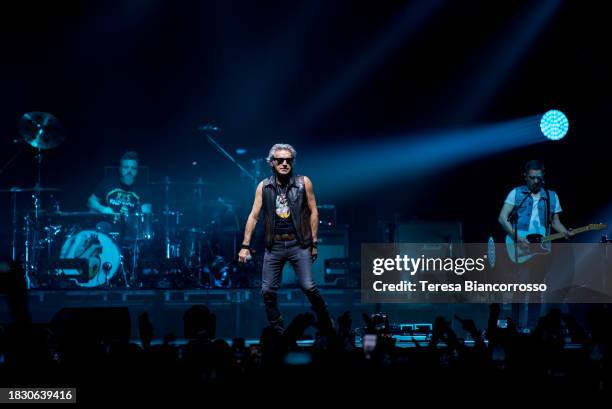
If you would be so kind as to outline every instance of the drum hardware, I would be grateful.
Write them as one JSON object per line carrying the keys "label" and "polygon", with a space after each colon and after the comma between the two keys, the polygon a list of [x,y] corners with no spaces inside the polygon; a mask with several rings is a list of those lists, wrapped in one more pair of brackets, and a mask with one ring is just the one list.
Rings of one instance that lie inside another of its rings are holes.
{"label": "drum hardware", "polygon": [[153,239],[155,235],[153,225],[155,221],[152,213],[137,213],[136,216],[138,219],[138,230],[137,239],[149,241]]}
{"label": "drum hardware", "polygon": [[132,255],[130,277],[129,276],[130,281],[125,283],[126,287],[130,287],[132,285],[137,285],[137,275],[138,261],[140,257],[140,247],[137,239],[135,239],[133,244],[132,251]]}
{"label": "drum hardware", "polygon": [[35,204],[34,208],[35,212],[35,222],[38,223],[38,210],[40,210],[40,204],[39,195],[41,191],[48,191],[40,187],[43,156],[42,152],[59,146],[65,140],[65,134],[62,126],[58,119],[49,113],[41,112],[28,112],[23,115],[19,122],[19,132],[23,140],[29,145],[37,150],[36,161],[37,159],[37,171],[36,184],[33,196]]}
{"label": "drum hardware", "polygon": [[[61,190],[41,186],[44,151],[58,147],[65,139],[65,134],[59,121],[51,114],[40,112],[28,112],[20,119],[19,132],[23,142],[36,150],[36,184],[32,187],[18,187],[0,191],[11,194],[12,220],[12,256],[17,262],[19,249],[23,245],[23,259],[29,289],[32,285],[32,274],[51,265],[55,281],[73,282],[77,286],[87,288],[113,285],[117,278],[123,278],[126,287],[138,286],[140,264],[148,247],[164,242],[166,260],[176,256],[188,261],[191,267],[183,269],[184,283],[195,281],[187,277],[199,276],[196,283],[200,284],[199,274],[203,272],[208,258],[205,251],[206,237],[203,191],[209,183],[200,178],[194,182],[172,181],[167,176],[163,182],[155,183],[164,187],[164,211],[158,221],[152,214],[137,213],[127,217],[101,215],[90,212],[61,212],[57,203],[49,212],[42,208],[41,195],[47,192],[55,192]],[[193,190],[198,210],[197,220],[189,235],[182,236],[183,212],[170,207],[170,188],[184,186]],[[33,208],[21,218],[18,210],[18,200],[21,193],[31,194]],[[87,281],[79,277],[84,270],[66,261],[70,259],[87,261]],[[21,241],[18,223],[23,219],[23,239]],[[164,227],[162,236],[155,231],[155,226]],[[53,268],[52,260],[59,260]],[[6,168],[13,159],[1,169]]]}
{"label": "drum hardware", "polygon": [[[163,186],[164,190],[164,202],[162,214],[164,218],[164,248],[165,258],[169,259],[177,256],[176,251],[173,250],[173,246],[171,236],[176,234],[176,229],[180,224],[180,220],[184,213],[170,209],[170,186],[180,185],[193,186],[194,184],[190,182],[182,182],[172,181],[167,175],[163,181],[149,183],[152,185],[156,185]],[[172,220],[175,227],[175,229],[170,229]],[[207,183],[202,181],[202,185]]]}
{"label": "drum hardware", "polygon": [[0,189],[0,193],[30,193],[51,192],[56,192],[61,191],[61,189],[55,188],[41,187],[37,185],[36,186],[29,188],[25,188],[15,187],[8,189]]}
{"label": "drum hardware", "polygon": [[[89,265],[88,260],[81,258],[49,258],[40,260],[39,266],[38,283],[41,286],[53,286],[54,283],[60,282],[64,279],[64,275],[60,272],[64,270],[75,270],[80,273],[76,276],[76,281],[80,283],[88,281],[88,273]],[[75,276],[70,276],[70,279],[75,279]]]}
{"label": "drum hardware", "polygon": [[[62,190],[57,188],[42,187],[37,184],[33,187],[24,188],[20,187],[14,187],[7,189],[0,189],[0,193],[11,193],[11,230],[11,256],[13,261],[17,261],[18,237],[18,223],[19,215],[25,213],[24,220],[28,217],[28,234],[32,234],[33,230],[32,223],[36,224],[36,220],[46,212],[40,208],[40,193],[49,192],[57,192]],[[34,222],[29,217],[32,212],[30,211],[22,213],[18,211],[18,193],[33,193],[30,198],[33,200],[34,212]],[[27,252],[29,258],[31,259],[31,252],[29,249]],[[34,241],[30,239],[29,243],[33,243]]]}
{"label": "drum hardware", "polygon": [[[164,206],[165,228],[165,247],[166,259],[170,259],[171,254],[170,253],[170,239],[169,222],[170,218],[169,199],[169,187],[168,182],[164,186],[164,195],[165,201]],[[165,181],[170,182],[169,177],[166,176]]]}
{"label": "drum hardware", "polygon": [[182,217],[185,214],[179,211],[166,210],[163,212],[164,218],[164,242],[165,258],[168,259],[175,258],[180,256],[180,242],[176,239],[178,227],[180,226]]}
{"label": "drum hardware", "polygon": [[[61,144],[65,138],[64,130],[57,118],[46,112],[27,112],[20,118],[18,130],[22,140],[36,150],[36,182],[33,188],[22,188],[16,187],[0,191],[4,193],[11,193],[12,207],[12,257],[15,262],[17,258],[17,193],[32,193],[31,197],[33,201],[33,220],[27,215],[24,220],[24,231],[25,235],[24,246],[24,266],[27,288],[31,287],[30,274],[37,268],[40,227],[41,205],[41,193],[55,191],[60,189],[41,187],[41,179],[43,156],[43,151],[55,148]],[[20,154],[21,150],[1,169],[3,170]]]}
{"label": "drum hardware", "polygon": [[[22,254],[25,259],[24,264],[24,268],[27,278],[35,266],[35,262],[37,259],[37,251],[39,247],[41,235],[40,224],[39,218],[47,212],[40,208],[40,192],[53,192],[61,190],[54,188],[44,188],[36,186],[32,188],[22,188],[16,187],[9,189],[0,190],[0,193],[11,192],[11,222],[12,226],[11,249],[12,257],[14,261],[18,261],[19,235],[19,219],[23,220],[24,250]],[[18,193],[32,193],[31,197],[34,209],[21,212],[17,210],[18,198]]]}
{"label": "drum hardware", "polygon": [[48,225],[43,228],[45,233],[44,237],[41,241],[46,245],[47,253],[47,257],[50,258],[52,257],[52,252],[54,243],[58,240],[57,236],[63,231],[63,226],[59,225]]}
{"label": "drum hardware", "polygon": [[32,236],[32,223],[28,215],[24,220],[24,269],[26,281],[26,285],[29,290],[31,287],[30,273],[33,271],[34,267],[32,264],[32,255],[31,253],[33,237]]}
{"label": "drum hardware", "polygon": [[12,259],[13,263],[17,261],[17,192],[11,193],[12,214],[11,218],[12,228],[11,249]]}
{"label": "drum hardware", "polygon": [[120,263],[121,267],[121,272],[124,284],[127,287],[129,287],[129,281],[127,275],[127,269],[125,266],[124,260],[124,256],[122,254]]}
{"label": "drum hardware", "polygon": [[[109,215],[90,212],[64,212],[56,208],[49,212],[42,209],[39,213],[42,217],[37,228],[33,211],[25,212],[23,230],[23,245],[30,286],[63,286],[72,284],[72,288],[94,288],[118,286],[129,288],[139,288],[146,285],[158,288],[173,287],[191,287],[226,288],[234,284],[235,269],[222,256],[226,255],[228,234],[234,234],[233,222],[228,221],[230,229],[220,229],[227,224],[219,224],[218,215],[233,211],[233,203],[223,199],[207,201],[216,204],[215,209],[205,210],[207,217],[214,217],[202,228],[195,226],[181,227],[183,212],[169,209],[161,218],[151,214],[137,213],[117,219],[116,215]],[[80,279],[82,271],[68,264],[60,264],[66,259],[82,259],[88,262],[87,280]],[[160,260],[159,253],[162,260],[173,260],[173,269],[169,264],[153,269],[146,267]],[[169,221],[167,234],[162,231],[167,217]],[[163,253],[163,247],[170,253],[170,257]],[[57,264],[53,264],[53,260],[59,260]],[[50,273],[45,272],[50,267]]]}
{"label": "drum hardware", "polygon": [[[158,218],[151,214],[137,213],[127,217],[121,217],[117,225],[110,222],[115,216],[88,212],[41,211],[40,227],[36,228],[33,212],[26,212],[24,219],[24,249],[30,287],[40,286],[70,288],[95,288],[119,286],[129,288],[140,288],[144,286],[157,288],[190,287],[227,288],[233,284],[235,269],[220,255],[225,255],[217,240],[230,233],[219,229],[215,220],[210,221],[205,228],[176,226],[176,221],[181,222],[182,212],[170,210],[165,214],[171,218],[169,233],[161,232],[166,217]],[[65,259],[81,259],[87,262],[87,279],[82,279],[82,270],[69,264]],[[165,235],[169,238],[169,258],[162,252],[155,252],[164,248]],[[119,224],[132,228],[129,238]],[[160,263],[159,253],[162,260],[168,260],[167,264]]]}
{"label": "drum hardware", "polygon": [[[40,186],[44,151],[58,146],[64,139],[63,131],[55,116],[43,113],[29,113],[22,118],[20,129],[23,141],[36,150],[37,167],[36,184],[32,187],[17,187],[0,191],[11,195],[12,223],[12,257],[17,262],[22,247],[28,288],[45,279],[50,283],[69,284],[84,288],[124,285],[128,287],[138,287],[143,285],[143,274],[150,273],[145,260],[155,248],[159,250],[157,258],[171,262],[156,269],[160,274],[150,275],[162,285],[168,281],[179,287],[191,286],[222,287],[229,285],[233,270],[220,255],[223,251],[216,241],[218,235],[228,240],[227,231],[221,229],[221,216],[234,212],[235,203],[226,199],[206,200],[204,188],[211,184],[200,178],[193,182],[172,181],[167,176],[163,182],[151,183],[164,187],[164,210],[156,215],[138,212],[129,216],[100,214],[91,212],[62,212],[56,202],[48,209],[42,207],[41,196],[45,193],[57,192],[61,189]],[[184,218],[186,209],[170,201],[172,189],[186,186],[192,193],[190,203],[194,206],[188,214],[195,217],[186,224]],[[19,213],[19,197],[21,193],[30,194],[32,202],[31,210]],[[234,221],[228,221],[226,226],[234,226]]]}

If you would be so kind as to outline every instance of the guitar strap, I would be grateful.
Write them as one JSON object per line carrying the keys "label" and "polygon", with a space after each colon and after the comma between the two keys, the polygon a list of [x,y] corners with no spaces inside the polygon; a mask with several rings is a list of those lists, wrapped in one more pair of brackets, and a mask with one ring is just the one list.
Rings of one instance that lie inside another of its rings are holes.
{"label": "guitar strap", "polygon": [[546,235],[550,234],[551,229],[550,229],[552,222],[551,208],[550,195],[548,189],[544,188],[544,190],[546,197],[546,207],[547,205],[546,212]]}

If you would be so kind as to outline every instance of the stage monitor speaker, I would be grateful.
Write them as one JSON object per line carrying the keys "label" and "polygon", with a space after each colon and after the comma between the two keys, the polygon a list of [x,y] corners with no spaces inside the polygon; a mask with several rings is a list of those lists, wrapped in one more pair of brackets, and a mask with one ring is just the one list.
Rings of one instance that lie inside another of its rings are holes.
{"label": "stage monitor speaker", "polygon": [[[318,231],[318,257],[312,267],[313,273],[313,278],[319,287],[330,286],[336,285],[334,283],[325,282],[325,259],[345,258],[348,257],[348,231],[345,229],[323,229]],[[282,274],[282,285],[288,285],[295,286],[299,285],[296,274],[288,261],[284,267]]]}
{"label": "stage monitor speaker", "polygon": [[[446,244],[462,244],[462,227],[461,222],[455,221],[411,221],[409,222],[395,222],[394,240],[397,245],[399,253],[410,257],[417,258],[422,256],[426,258],[443,258],[458,256],[455,250],[456,246],[447,246]],[[423,279],[435,280],[437,275],[433,273],[428,273],[422,275]],[[407,273],[406,277],[402,277],[402,279],[409,279],[409,274]]]}

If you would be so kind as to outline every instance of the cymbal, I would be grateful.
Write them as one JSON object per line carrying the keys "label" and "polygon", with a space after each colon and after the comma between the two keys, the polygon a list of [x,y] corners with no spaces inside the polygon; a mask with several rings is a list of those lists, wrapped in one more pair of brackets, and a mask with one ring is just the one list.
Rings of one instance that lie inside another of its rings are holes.
{"label": "cymbal", "polygon": [[54,148],[60,145],[65,140],[65,134],[63,128],[58,119],[49,113],[41,112],[28,112],[23,115],[19,122],[19,132],[25,142],[37,149],[45,150]]}
{"label": "cymbal", "polygon": [[9,189],[0,189],[0,193],[19,193],[40,192],[53,192],[60,191],[63,189],[55,188],[51,188],[36,186],[28,188],[14,187],[13,187]]}

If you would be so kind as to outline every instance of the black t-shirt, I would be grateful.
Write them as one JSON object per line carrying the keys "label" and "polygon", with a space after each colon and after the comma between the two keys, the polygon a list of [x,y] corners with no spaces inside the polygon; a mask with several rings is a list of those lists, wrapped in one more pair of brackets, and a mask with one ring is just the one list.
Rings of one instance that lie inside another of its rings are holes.
{"label": "black t-shirt", "polygon": [[94,193],[100,200],[102,205],[112,208],[115,212],[123,214],[131,214],[141,211],[141,205],[151,203],[150,191],[148,185],[136,182],[130,186],[123,185],[120,181],[118,177],[112,178],[107,177],[100,182]]}
{"label": "black t-shirt", "polygon": [[282,189],[278,188],[282,191],[276,195],[275,206],[274,231],[274,234],[295,234],[295,228],[293,224],[291,211],[289,205],[288,199],[286,195],[286,188]]}

